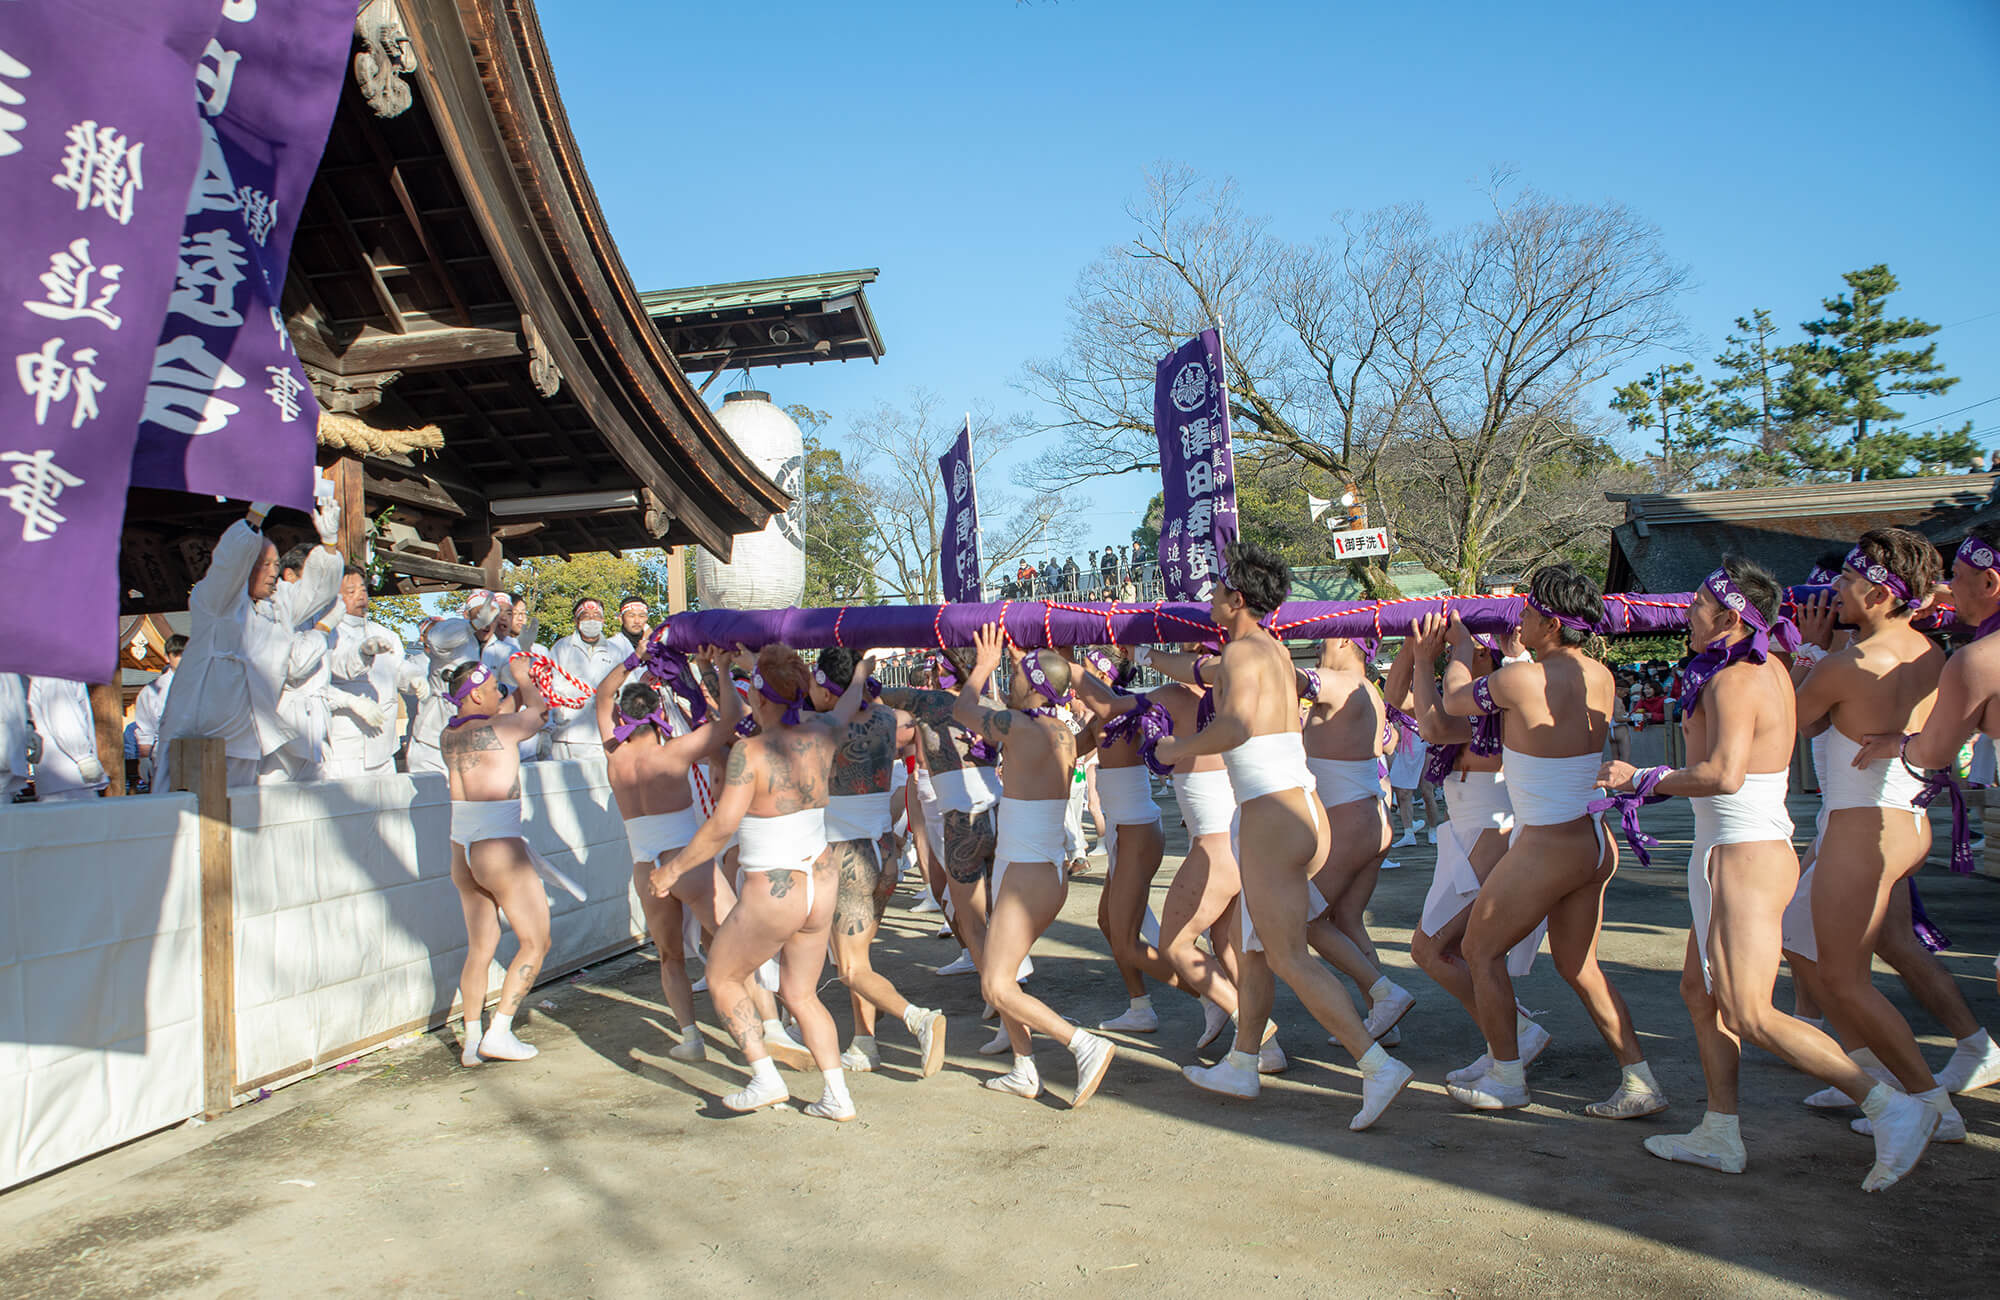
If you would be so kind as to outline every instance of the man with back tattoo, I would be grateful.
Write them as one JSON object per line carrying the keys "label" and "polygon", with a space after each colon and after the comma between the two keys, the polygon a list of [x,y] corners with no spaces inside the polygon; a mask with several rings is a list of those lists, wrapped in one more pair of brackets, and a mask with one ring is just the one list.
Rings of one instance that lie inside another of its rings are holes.
{"label": "man with back tattoo", "polygon": [[[459,664],[447,677],[447,697],[457,709],[439,739],[451,796],[451,877],[459,893],[469,937],[460,983],[464,1025],[461,1064],[475,1067],[482,1059],[527,1060],[538,1052],[513,1035],[512,1021],[550,949],[550,909],[532,854],[522,834],[519,743],[539,732],[546,718],[546,702],[529,677],[527,655],[515,655],[507,666],[517,691],[503,702],[494,670],[476,660]],[[493,1021],[482,1036],[480,1028],[491,965],[499,943],[501,911],[517,936],[519,949],[505,976]]]}
{"label": "man with back tattoo", "polygon": [[842,702],[858,706],[833,756],[828,775],[826,835],[838,875],[832,943],[837,970],[852,999],[855,1029],[853,1044],[840,1056],[843,1069],[870,1073],[881,1064],[874,1036],[877,1009],[899,1019],[919,1042],[922,1078],[937,1073],[944,1055],[946,1022],[940,1011],[909,1004],[887,977],[871,968],[869,952],[895,879],[891,865],[898,860],[899,848],[893,833],[892,776],[902,746],[912,740],[912,725],[908,716],[878,703],[861,703],[870,686],[865,663],[853,650],[832,648],[820,651],[811,686],[813,708],[830,715]]}

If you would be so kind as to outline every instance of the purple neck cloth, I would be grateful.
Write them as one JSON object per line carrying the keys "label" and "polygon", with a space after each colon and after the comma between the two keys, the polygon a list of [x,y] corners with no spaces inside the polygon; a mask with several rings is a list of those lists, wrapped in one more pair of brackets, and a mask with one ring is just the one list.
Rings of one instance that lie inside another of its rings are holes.
{"label": "purple neck cloth", "polygon": [[1621,831],[1641,866],[1650,866],[1650,849],[1659,847],[1659,841],[1644,832],[1638,818],[1638,810],[1642,805],[1666,801],[1669,796],[1655,793],[1656,786],[1672,769],[1663,765],[1640,770],[1633,777],[1631,791],[1608,791],[1605,797],[1590,801],[1586,810],[1595,815],[1615,808],[1619,811]]}
{"label": "purple neck cloth", "polygon": [[612,740],[613,744],[623,744],[640,728],[649,725],[655,726],[658,742],[663,743],[670,733],[670,727],[661,708],[636,719],[619,712],[620,721],[614,726]]}
{"label": "purple neck cloth", "polygon": [[1158,761],[1155,752],[1159,740],[1172,734],[1172,716],[1146,693],[1136,696],[1138,704],[1131,710],[1105,723],[1100,732],[1100,745],[1135,740],[1141,757],[1155,774],[1169,775],[1173,766]]}
{"label": "purple neck cloth", "polygon": [[672,691],[681,701],[692,725],[698,727],[707,722],[708,712],[707,701],[695,679],[694,669],[682,653],[667,648],[663,641],[653,640],[643,651],[645,662],[652,677]]}
{"label": "purple neck cloth", "polygon": [[447,722],[447,728],[454,730],[464,724],[489,719],[494,715],[486,714],[475,714],[454,717]]}
{"label": "purple neck cloth", "polygon": [[1213,691],[1203,677],[1202,668],[1203,657],[1197,655],[1193,661],[1191,674],[1195,685],[1204,691],[1197,704],[1196,719],[1196,728],[1198,732],[1205,729],[1214,718],[1216,710]]}
{"label": "purple neck cloth", "polygon": [[1917,609],[1923,602],[1923,597],[1911,591],[1907,583],[1883,564],[1871,559],[1863,548],[1857,545],[1846,555],[1843,567],[1855,572],[1871,583],[1883,587],[1899,598],[1911,610]]}
{"label": "purple neck cloth", "polygon": [[1302,674],[1306,681],[1306,690],[1303,696],[1308,704],[1316,702],[1322,688],[1322,683],[1319,673],[1314,669],[1304,669]]}
{"label": "purple neck cloth", "polygon": [[1698,708],[1705,686],[1725,667],[1747,660],[1758,664],[1765,663],[1773,646],[1784,652],[1796,651],[1800,643],[1798,632],[1790,621],[1781,617],[1771,624],[1742,593],[1721,567],[1704,579],[1703,588],[1725,608],[1735,613],[1751,635],[1732,642],[1723,637],[1711,642],[1690,660],[1684,669],[1678,703],[1684,717]]}
{"label": "purple neck cloth", "polygon": [[761,672],[753,672],[752,685],[768,700],[784,707],[781,724],[785,726],[795,726],[800,722],[806,700],[789,698],[779,693],[762,677]]}
{"label": "purple neck cloth", "polygon": [[1530,593],[1525,599],[1527,606],[1568,629],[1589,633],[1594,632],[1596,627],[1595,621],[1557,612]]}
{"label": "purple neck cloth", "polygon": [[[846,688],[835,683],[820,668],[815,668],[813,672],[814,680],[821,688],[838,697],[844,694]],[[882,683],[876,678],[870,675],[865,682],[866,699],[875,700],[879,699],[882,691]]]}

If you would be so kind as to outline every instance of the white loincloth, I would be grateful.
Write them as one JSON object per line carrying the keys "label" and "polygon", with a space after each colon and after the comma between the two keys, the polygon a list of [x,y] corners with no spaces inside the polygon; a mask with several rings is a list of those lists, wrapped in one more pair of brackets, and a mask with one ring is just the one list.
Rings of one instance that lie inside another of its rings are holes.
{"label": "white loincloth", "polygon": [[802,871],[805,875],[806,912],[810,917],[815,901],[814,868],[827,846],[825,807],[805,809],[779,816],[744,816],[737,832],[739,890],[742,878],[751,872]]}
{"label": "white loincloth", "polygon": [[[1232,850],[1242,862],[1240,841],[1241,805],[1255,798],[1292,789],[1303,791],[1310,821],[1317,830],[1322,808],[1300,735],[1292,731],[1255,736],[1221,755],[1239,806],[1230,826]],[[1253,921],[1246,891],[1241,910],[1241,951],[1264,951]],[[1330,905],[1309,879],[1304,882],[1307,897],[1305,919],[1307,923],[1325,913]]]}
{"label": "white loincloth", "polygon": [[703,820],[693,805],[679,811],[647,815],[626,819],[624,823],[626,835],[634,863],[656,863],[661,855],[677,850],[691,843]]}
{"label": "white loincloth", "polygon": [[[1469,857],[1480,836],[1489,830],[1510,831],[1514,820],[1504,777],[1501,772],[1463,772],[1453,774],[1443,786],[1451,816],[1438,830],[1436,868],[1421,914],[1420,930],[1433,937],[1475,900],[1482,886]],[[1522,978],[1530,972],[1546,931],[1546,920],[1508,952],[1507,968],[1511,977]]]}
{"label": "white loincloth", "polygon": [[[1097,787],[1102,811],[1108,828],[1104,840],[1107,860],[1106,883],[1115,876],[1118,864],[1117,848],[1119,827],[1124,826],[1160,826],[1163,822],[1162,814],[1152,794],[1149,769],[1142,763],[1131,767],[1107,768],[1100,763],[1097,768]],[[1148,902],[1141,920],[1141,937],[1147,943],[1157,948],[1159,941],[1158,919]]]}
{"label": "white loincloth", "polygon": [[996,901],[1001,893],[1003,879],[1009,866],[1019,863],[1050,863],[1056,868],[1059,879],[1063,879],[1065,841],[1064,820],[1068,802],[1067,798],[1028,800],[1007,797],[1000,801],[991,895]]}
{"label": "white loincloth", "polygon": [[1229,832],[1236,813],[1237,801],[1226,770],[1176,772],[1172,778],[1176,798],[1190,838]]}
{"label": "white loincloth", "polygon": [[1397,790],[1416,790],[1420,784],[1428,755],[1428,746],[1419,739],[1414,739],[1407,730],[1403,735],[1404,743],[1400,743],[1390,759],[1388,777],[1390,786]]}
{"label": "white loincloth", "polygon": [[1780,841],[1789,846],[1794,827],[1786,808],[1789,769],[1766,773],[1747,773],[1738,793],[1691,798],[1695,820],[1694,844],[1688,862],[1688,894],[1693,926],[1705,986],[1712,987],[1708,958],[1708,940],[1712,909],[1712,881],[1707,867],[1713,849],[1726,845]]}
{"label": "white loincloth", "polygon": [[1384,795],[1377,759],[1346,760],[1308,756],[1305,761],[1308,770],[1313,777],[1319,802],[1329,808],[1351,803],[1372,800],[1379,801]]}
{"label": "white loincloth", "polygon": [[975,815],[995,805],[1000,798],[995,769],[985,766],[969,764],[957,769],[932,773],[931,780],[940,810],[960,812]]}
{"label": "white loincloth", "polygon": [[451,801],[450,841],[465,848],[469,854],[471,847],[486,840],[515,839],[521,842],[536,870],[547,880],[557,885],[579,901],[587,901],[587,896],[581,885],[556,868],[526,840],[522,827],[522,807],[517,798],[489,801]]}
{"label": "white loincloth", "polygon": [[829,843],[862,840],[873,844],[889,833],[893,823],[892,796],[889,792],[872,792],[859,794],[829,796],[825,811],[825,836]]}

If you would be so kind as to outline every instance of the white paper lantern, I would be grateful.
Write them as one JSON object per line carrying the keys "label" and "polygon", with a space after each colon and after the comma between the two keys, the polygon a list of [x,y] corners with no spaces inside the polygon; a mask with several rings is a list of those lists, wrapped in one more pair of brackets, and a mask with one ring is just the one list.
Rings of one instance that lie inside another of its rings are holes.
{"label": "white paper lantern", "polygon": [[763,472],[794,500],[784,515],[774,515],[761,532],[735,537],[731,562],[722,563],[704,549],[697,549],[696,580],[698,597],[705,608],[772,609],[796,606],[802,596],[804,580],[803,538],[798,497],[802,489],[804,455],[803,436],[797,424],[763,392],[746,390],[727,394],[717,416],[718,423]]}

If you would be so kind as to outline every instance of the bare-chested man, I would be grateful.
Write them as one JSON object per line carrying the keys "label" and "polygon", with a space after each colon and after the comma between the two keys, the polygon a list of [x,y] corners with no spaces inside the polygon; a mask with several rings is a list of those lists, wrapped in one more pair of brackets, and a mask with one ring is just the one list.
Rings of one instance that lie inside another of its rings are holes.
{"label": "bare-chested man", "polygon": [[1769,573],[1733,556],[1705,579],[1689,612],[1690,645],[1701,648],[1684,669],[1680,704],[1688,761],[1684,768],[1637,771],[1622,761],[1605,764],[1603,785],[1645,796],[1687,795],[1693,803],[1697,830],[1687,872],[1692,921],[1681,988],[1692,1019],[1707,1087],[1708,1111],[1693,1132],[1646,1138],[1646,1150],[1666,1159],[1739,1174],[1748,1164],[1736,1114],[1740,1042],[1746,1038],[1817,1078],[1867,1096],[1871,1115],[1882,1115],[1877,1157],[1893,1161],[1892,1133],[1909,1141],[1927,1120],[1920,1105],[1873,1081],[1822,1031],[1778,1010],[1771,1004],[1782,944],[1782,920],[1799,875],[1785,800],[1797,732],[1791,675],[1773,650],[1790,648],[1789,636],[1778,646],[1780,589]]}
{"label": "bare-chested man", "polygon": [[870,949],[894,883],[899,851],[893,831],[892,775],[901,747],[913,740],[911,719],[891,708],[864,700],[868,685],[864,661],[850,649],[830,648],[819,653],[812,686],[813,707],[830,715],[849,693],[856,712],[847,722],[828,775],[827,838],[839,880],[833,923],[833,952],[841,980],[849,989],[854,1013],[855,1039],[841,1057],[843,1068],[870,1073],[881,1064],[875,1040],[875,1014],[878,1009],[900,1020],[919,1042],[922,1077],[931,1077],[941,1066],[945,1049],[946,1021],[940,1011],[911,1004],[870,962]]}
{"label": "bare-chested man", "polygon": [[801,1038],[824,1077],[823,1096],[805,1109],[809,1115],[846,1122],[856,1115],[840,1063],[836,1026],[817,994],[818,978],[826,958],[837,884],[825,836],[826,777],[840,739],[835,723],[807,714],[809,675],[794,650],[773,644],[756,653],[750,707],[761,731],[734,744],[714,811],[691,842],[650,874],[655,894],[667,894],[682,874],[712,860],[735,834],[738,838],[739,897],[709,945],[707,975],[716,1010],[752,1068],[749,1086],[722,1099],[728,1109],[746,1111],[781,1104],[790,1094],[765,1048],[763,1023],[748,987],[753,972],[775,954],[780,964],[779,995],[797,1020]]}
{"label": "bare-chested man", "polygon": [[1378,764],[1382,756],[1383,702],[1367,675],[1376,645],[1342,637],[1324,640],[1317,669],[1299,673],[1298,687],[1309,710],[1300,735],[1330,829],[1327,851],[1310,882],[1328,904],[1328,919],[1313,945],[1359,986],[1369,1007],[1364,1027],[1372,1041],[1387,1036],[1414,1004],[1414,997],[1381,972],[1364,916],[1390,842]]}
{"label": "bare-chested man", "polygon": [[[644,652],[635,652],[606,675],[597,689],[595,711],[614,799],[623,818],[633,863],[634,884],[659,961],[662,991],[682,1036],[668,1055],[688,1062],[706,1058],[684,950],[685,915],[691,912],[703,930],[713,935],[734,898],[726,886],[719,892],[712,863],[683,872],[665,892],[655,892],[650,876],[663,860],[692,841],[703,820],[688,780],[693,765],[718,758],[731,744],[742,709],[734,691],[725,691],[718,718],[709,719],[706,699],[685,658],[667,651],[660,659],[669,681],[628,680],[628,675],[642,665]],[[680,694],[694,729],[677,737],[667,715],[666,689]]]}
{"label": "bare-chested man", "polygon": [[1259,1090],[1258,1057],[1274,996],[1273,976],[1284,979],[1313,1015],[1358,1060],[1363,1079],[1362,1106],[1349,1124],[1354,1131],[1369,1127],[1405,1087],[1413,1073],[1368,1036],[1360,1015],[1338,981],[1307,949],[1308,872],[1326,854],[1327,832],[1300,738],[1300,713],[1294,668],[1284,646],[1259,624],[1284,601],[1290,589],[1290,570],[1282,560],[1255,544],[1235,543],[1226,552],[1226,577],[1212,588],[1210,618],[1229,638],[1214,669],[1214,719],[1192,736],[1175,735],[1161,742],[1156,753],[1166,763],[1206,752],[1222,754],[1240,807],[1237,842],[1247,917],[1243,927],[1236,1046],[1218,1066],[1183,1071],[1200,1087],[1239,1096],[1255,1096]]}
{"label": "bare-chested man", "polygon": [[1529,1104],[1518,1034],[1518,1008],[1506,962],[1508,953],[1547,919],[1550,948],[1559,972],[1577,993],[1622,1068],[1621,1084],[1611,1098],[1585,1107],[1592,1116],[1620,1119],[1657,1113],[1668,1105],[1642,1055],[1629,1011],[1596,960],[1603,896],[1616,867],[1616,850],[1587,806],[1594,800],[1616,687],[1610,671],[1583,651],[1604,610],[1596,585],[1567,564],[1535,571],[1519,624],[1522,640],[1535,662],[1509,664],[1481,679],[1472,673],[1476,643],[1455,615],[1447,628],[1433,615],[1418,627],[1418,661],[1433,659],[1447,634],[1453,647],[1442,695],[1445,710],[1459,717],[1502,714],[1503,770],[1516,822],[1508,850],[1489,875],[1473,906],[1461,947],[1472,978],[1476,1013],[1493,1063],[1481,1078],[1446,1087],[1453,1097],[1472,1108],[1494,1110]]}
{"label": "bare-chested man", "polygon": [[946,874],[950,922],[965,951],[959,960],[939,970],[940,975],[983,970],[982,955],[989,902],[988,878],[992,870],[996,826],[994,813],[1000,794],[995,751],[950,720],[950,710],[960,678],[957,672],[939,679],[945,689],[929,690],[907,687],[884,687],[881,703],[909,713],[915,724],[938,813],[938,839]]}
{"label": "bare-chested man", "polygon": [[[1136,970],[1201,999],[1205,1025],[1194,1046],[1197,1051],[1217,1037],[1237,1008],[1227,916],[1240,887],[1228,837],[1235,806],[1219,756],[1209,755],[1184,760],[1185,772],[1160,763],[1160,774],[1171,773],[1189,838],[1189,850],[1163,901],[1156,942],[1144,934],[1144,890],[1131,889],[1115,916],[1101,904],[1100,925],[1112,938],[1114,958],[1121,952]],[[1131,807],[1135,812],[1138,784],[1159,760],[1152,747],[1176,730],[1195,730],[1200,694],[1174,682],[1146,694],[1122,694],[1111,686],[1120,670],[1079,673],[1073,679],[1083,700],[1098,720],[1101,783],[1108,765],[1114,772],[1131,771],[1137,776],[1112,775],[1112,784],[1131,779],[1132,794],[1108,799],[1107,808]],[[1142,993],[1126,1016],[1099,1026],[1104,1029],[1124,1028],[1137,1017],[1142,999],[1149,1014],[1150,1002]],[[1196,940],[1213,926],[1225,932],[1212,953],[1201,950]],[[1187,779],[1198,764],[1201,770],[1190,793]]]}
{"label": "bare-chested man", "polygon": [[[1885,758],[1898,749],[1912,766],[1928,770],[1945,770],[1953,764],[1962,745],[1975,734],[2000,735],[2000,638],[1991,635],[2000,628],[2000,526],[1982,525],[1962,541],[1953,560],[1950,591],[1960,621],[1977,628],[1974,642],[1949,658],[1941,674],[1934,704],[1919,733],[1872,736],[1855,762],[1866,764]],[[1983,1028],[1960,1038],[1952,1059],[1936,1076],[1952,1092],[1970,1091],[2000,1082],[2000,1051]],[[2000,983],[2000,959],[1996,959],[1996,983]]]}
{"label": "bare-chested man", "polygon": [[1140,721],[1147,715],[1112,689],[1117,670],[1100,652],[1092,651],[1081,668],[1073,664],[1071,676],[1084,709],[1088,710],[1096,752],[1095,787],[1105,829],[1107,876],[1099,899],[1098,926],[1105,937],[1128,996],[1128,1010],[1099,1024],[1099,1030],[1146,1034],[1158,1032],[1158,1018],[1145,985],[1146,975],[1173,985],[1177,972],[1154,944],[1159,932],[1147,935],[1151,884],[1161,865],[1165,846],[1163,819],[1151,789],[1151,774],[1139,748],[1147,735]]}
{"label": "bare-chested man", "polygon": [[[1964,1122],[1928,1069],[1907,1023],[1871,981],[1872,956],[1895,885],[1920,867],[1931,846],[1930,823],[1914,803],[1923,783],[1898,757],[1857,765],[1861,738],[1919,730],[1930,712],[1945,663],[1944,653],[1911,624],[1911,614],[1928,600],[1941,572],[1930,541],[1905,529],[1883,529],[1866,532],[1849,556],[1835,587],[1839,618],[1857,629],[1851,644],[1820,659],[1797,689],[1797,721],[1803,734],[1827,734],[1827,768],[1821,774],[1828,826],[1815,858],[1811,899],[1812,941],[1818,953],[1810,977],[1823,1010],[1845,1037],[1865,1045],[1911,1097],[1923,1103],[1930,1115],[1913,1138],[1903,1123],[1877,1139],[1877,1161],[1862,1186],[1880,1191],[1910,1172],[1930,1139],[1962,1140]],[[1824,641],[1830,633],[1824,614],[1807,630]],[[1880,1096],[1841,1089],[1879,1108]],[[1870,1111],[1870,1129],[1889,1123]]]}
{"label": "bare-chested man", "polygon": [[976,659],[954,702],[953,715],[959,724],[1000,751],[1003,787],[994,860],[992,901],[981,968],[982,992],[1001,1017],[1013,1050],[1012,1070],[987,1082],[987,1087],[1032,1099],[1041,1093],[1041,1080],[1033,1057],[1031,1032],[1040,1032],[1067,1047],[1078,1071],[1071,1108],[1083,1106],[1098,1088],[1116,1051],[1113,1043],[1070,1023],[1018,985],[1015,971],[1060,911],[1068,892],[1064,827],[1075,760],[1075,737],[1056,710],[1070,701],[1070,663],[1053,651],[1025,651],[1018,655],[1007,695],[1009,708],[993,709],[981,702],[982,686],[999,667],[1006,647],[1006,636],[997,622],[980,630],[975,641]]}
{"label": "bare-chested man", "polygon": [[[1411,940],[1411,957],[1477,1021],[1472,979],[1460,948],[1474,900],[1505,851],[1515,821],[1501,765],[1500,717],[1487,714],[1473,721],[1445,713],[1432,660],[1419,660],[1420,651],[1440,648],[1406,636],[1388,673],[1384,698],[1396,707],[1412,712],[1428,749],[1426,776],[1444,793],[1450,818],[1436,829],[1438,851],[1433,880]],[[1517,1007],[1516,1028],[1523,1066],[1531,1065],[1551,1041],[1549,1033]],[[1477,678],[1488,675],[1509,660],[1505,646],[1494,638],[1475,636],[1471,670]],[[1509,951],[1507,966],[1511,977],[1522,978],[1531,970],[1546,928],[1544,923]],[[1468,1082],[1488,1072],[1493,1058],[1484,1052],[1472,1064],[1447,1074],[1447,1082]],[[1528,658],[1523,648],[1515,658]]]}
{"label": "bare-chested man", "polygon": [[[465,1025],[461,1046],[461,1063],[474,1067],[482,1059],[527,1060],[538,1052],[513,1034],[513,1020],[550,950],[550,907],[522,829],[519,743],[538,733],[546,718],[546,702],[528,675],[528,657],[517,654],[507,666],[518,690],[504,701],[494,671],[476,660],[460,664],[447,676],[447,697],[457,710],[439,739],[451,796],[452,879],[459,893],[468,935],[468,948],[459,983]],[[518,952],[506,972],[493,1019],[482,1035],[480,1027],[492,964],[499,944],[501,911],[518,940]]]}

